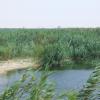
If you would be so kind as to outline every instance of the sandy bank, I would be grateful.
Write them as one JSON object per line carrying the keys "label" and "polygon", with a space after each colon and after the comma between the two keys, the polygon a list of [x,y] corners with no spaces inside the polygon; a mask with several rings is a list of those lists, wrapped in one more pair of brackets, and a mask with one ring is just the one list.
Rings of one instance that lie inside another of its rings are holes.
{"label": "sandy bank", "polygon": [[35,64],[32,60],[33,59],[12,59],[14,60],[0,61],[0,74],[4,74],[8,72],[9,71],[18,69],[22,69],[30,67],[36,68],[38,65]]}

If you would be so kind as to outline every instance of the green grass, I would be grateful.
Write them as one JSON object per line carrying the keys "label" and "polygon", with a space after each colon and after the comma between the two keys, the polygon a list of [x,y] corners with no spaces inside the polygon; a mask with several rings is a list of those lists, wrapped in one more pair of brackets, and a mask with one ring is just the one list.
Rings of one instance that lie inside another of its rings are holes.
{"label": "green grass", "polygon": [[[26,58],[28,57],[36,59],[40,65],[41,66],[43,67],[47,65],[52,69],[56,68],[59,69],[59,68],[62,69],[62,67],[66,66],[66,68],[71,68],[69,67],[70,65],[72,69],[73,68],[75,67],[72,65],[76,65],[77,66],[81,64],[85,66],[80,67],[80,69],[85,68],[93,68],[95,65],[96,64],[92,62],[99,61],[100,59],[100,29],[98,28],[67,28],[63,29],[0,29],[0,60],[4,60],[16,58]],[[86,65],[86,64],[91,66],[86,67]]]}
{"label": "green grass", "polygon": [[100,98],[100,65],[99,63],[91,75],[89,79],[88,79],[86,84],[82,90],[80,91],[79,96],[80,99],[78,100],[99,100]]}

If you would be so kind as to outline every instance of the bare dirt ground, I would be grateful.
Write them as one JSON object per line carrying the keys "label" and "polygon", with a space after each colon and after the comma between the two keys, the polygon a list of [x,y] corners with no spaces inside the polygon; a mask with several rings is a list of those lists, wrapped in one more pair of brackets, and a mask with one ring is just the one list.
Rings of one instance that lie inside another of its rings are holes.
{"label": "bare dirt ground", "polygon": [[34,63],[36,62],[31,61],[33,60],[31,59],[11,59],[13,60],[1,61],[0,62],[0,74],[4,74],[8,72],[9,71],[19,69],[24,69],[30,67],[37,68],[38,65]]}

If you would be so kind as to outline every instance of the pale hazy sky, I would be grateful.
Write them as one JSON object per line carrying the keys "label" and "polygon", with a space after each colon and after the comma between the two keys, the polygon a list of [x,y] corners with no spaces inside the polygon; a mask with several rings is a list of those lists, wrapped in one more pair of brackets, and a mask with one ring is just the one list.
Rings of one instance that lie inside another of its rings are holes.
{"label": "pale hazy sky", "polygon": [[100,0],[0,0],[0,27],[24,27],[28,28],[45,27],[55,27],[59,26],[64,27],[99,27],[100,25]]}

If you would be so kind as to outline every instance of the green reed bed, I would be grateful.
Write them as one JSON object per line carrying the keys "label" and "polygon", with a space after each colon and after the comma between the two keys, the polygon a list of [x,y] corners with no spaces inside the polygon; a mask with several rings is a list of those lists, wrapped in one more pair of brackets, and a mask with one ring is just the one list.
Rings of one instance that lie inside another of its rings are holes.
{"label": "green reed bed", "polygon": [[83,68],[87,65],[88,67],[85,68],[92,68],[95,64],[96,61],[99,61],[100,57],[100,29],[98,28],[75,28],[69,28],[61,29],[57,28],[59,29],[0,29],[0,58],[1,60],[5,60],[15,58],[19,58],[19,57],[23,58],[27,58],[28,57],[33,58],[39,62],[40,66],[44,66],[49,65],[51,69],[52,68],[56,68],[54,67],[61,68],[65,66],[67,67],[65,68],[75,68],[72,66],[76,64],[76,66],[81,65],[79,64],[83,65],[82,69]]}

